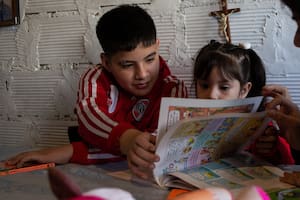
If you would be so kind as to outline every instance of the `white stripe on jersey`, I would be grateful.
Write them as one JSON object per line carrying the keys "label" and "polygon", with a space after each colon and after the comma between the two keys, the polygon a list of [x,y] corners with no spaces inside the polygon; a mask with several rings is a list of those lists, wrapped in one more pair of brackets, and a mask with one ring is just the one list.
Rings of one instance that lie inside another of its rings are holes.
{"label": "white stripe on jersey", "polygon": [[[87,103],[86,99],[81,99],[81,103],[83,108],[83,110],[78,106],[77,105],[77,110],[81,112],[77,112],[81,120],[86,127],[86,128],[90,130],[94,127],[88,124],[90,120],[91,121],[99,128],[107,132],[111,132],[112,128],[112,126],[116,126],[118,123],[112,120],[100,110],[98,106],[95,101],[95,99],[97,96],[97,80],[101,74],[101,70],[97,69],[99,68],[94,68],[88,72],[81,86],[83,88],[85,96],[83,98],[89,97],[91,106],[92,106],[97,114],[92,113],[90,109],[87,105]],[[93,94],[89,94],[88,90],[89,86],[90,82],[92,87],[91,89]],[[97,130],[98,134],[94,133],[97,135],[107,134],[107,133]],[[85,117],[82,113],[83,111],[87,116],[87,118],[83,120]],[[103,122],[105,122],[110,125],[107,125]],[[96,73],[95,72],[94,74],[95,70],[97,70]],[[92,77],[92,73],[94,73],[93,75]],[[88,96],[91,95],[93,96]]]}
{"label": "white stripe on jersey", "polygon": [[[103,121],[112,126],[116,126],[118,123],[112,120],[100,110],[99,109],[99,108],[95,101],[95,98],[97,98],[97,82],[96,82],[101,74],[102,70],[98,69],[99,68],[94,68],[94,70],[90,70],[93,72],[89,72],[85,79],[84,84],[85,96],[84,98],[89,97],[90,99],[91,106],[95,109],[96,112],[100,117]],[[90,120],[94,122],[96,125],[104,123],[100,121],[96,122],[95,117],[98,121],[99,117],[97,116],[91,116],[94,115],[94,114],[88,110],[85,109],[84,112],[89,116]],[[90,97],[88,92],[89,84],[89,80],[90,80],[92,87],[92,93]],[[92,73],[96,70],[98,71],[91,77],[91,73]],[[108,130],[104,127],[97,126],[104,130]],[[104,126],[106,126],[105,123]],[[81,100],[84,101],[83,99]],[[94,121],[93,119],[94,117]]]}
{"label": "white stripe on jersey", "polygon": [[118,123],[115,121],[114,121],[102,112],[99,108],[95,101],[95,98],[92,98],[91,100],[91,104],[93,108],[94,108],[96,112],[104,121],[112,126],[116,126]]}
{"label": "white stripe on jersey", "polygon": [[104,138],[108,138],[109,135],[105,132],[99,130],[93,127],[87,122],[78,106],[77,107],[77,114],[79,118],[84,125],[88,130],[94,134]]}
{"label": "white stripe on jersey", "polygon": [[80,111],[82,111],[86,114],[88,119],[91,121],[98,127],[105,131],[110,132],[111,132],[112,128],[104,123],[102,123],[104,122],[98,119],[100,118],[96,118],[98,117],[94,115],[90,109],[86,100],[85,100],[81,101],[81,103],[83,108],[84,109]]}
{"label": "white stripe on jersey", "polygon": [[120,157],[112,154],[104,153],[98,153],[96,154],[88,154],[88,159],[108,159],[113,158],[117,158]]}
{"label": "white stripe on jersey", "polygon": [[[81,101],[85,96],[86,95],[85,88],[84,89],[85,85],[86,79],[89,79],[91,72],[92,74],[95,69],[90,68],[87,72],[86,71],[84,75],[86,76],[82,76],[82,78],[81,77],[79,84],[80,82],[79,87],[79,92],[78,101]],[[83,77],[84,77],[86,78],[83,79]]]}
{"label": "white stripe on jersey", "polygon": [[[102,71],[103,70],[99,71],[101,70],[97,70],[93,77],[91,77],[92,90],[92,94],[89,96],[94,97],[96,98],[97,96],[97,81]],[[87,86],[88,88],[88,85]]]}

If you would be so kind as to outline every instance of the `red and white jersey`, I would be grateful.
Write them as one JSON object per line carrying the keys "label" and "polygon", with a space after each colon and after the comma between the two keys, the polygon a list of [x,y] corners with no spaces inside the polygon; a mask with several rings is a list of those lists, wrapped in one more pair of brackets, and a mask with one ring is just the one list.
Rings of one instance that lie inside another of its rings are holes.
{"label": "red and white jersey", "polygon": [[[179,80],[174,76],[170,74],[170,71],[164,60],[160,57],[160,68],[159,77],[151,92],[147,96],[139,97],[133,96],[121,88],[110,74],[100,64],[89,69],[80,79],[78,97],[76,108],[79,126],[78,131],[84,142],[72,143],[74,151],[71,162],[83,163],[95,163],[97,159],[104,159],[115,158],[115,155],[120,155],[120,136],[128,129],[133,128],[151,133],[157,129],[161,97],[187,97],[187,90],[183,82]],[[88,147],[100,149],[100,155],[98,150],[96,155],[92,155],[95,151]]]}

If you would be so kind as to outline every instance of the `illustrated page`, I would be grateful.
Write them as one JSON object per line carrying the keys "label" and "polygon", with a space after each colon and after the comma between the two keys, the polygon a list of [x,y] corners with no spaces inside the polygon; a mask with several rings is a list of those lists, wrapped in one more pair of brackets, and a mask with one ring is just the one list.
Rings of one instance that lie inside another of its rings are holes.
{"label": "illustrated page", "polygon": [[279,177],[283,175],[283,171],[278,168],[262,161],[256,161],[245,155],[238,155],[241,157],[235,157],[227,158],[201,165],[201,166],[186,170],[182,172],[175,172],[170,174],[170,176],[174,176],[198,188],[217,187],[221,187],[225,188],[229,190],[233,193],[237,193],[246,186],[254,185],[258,185],[265,189],[265,190],[270,191],[273,189],[281,189],[292,188],[293,186],[279,181]]}
{"label": "illustrated page", "polygon": [[256,112],[260,105],[262,101],[262,97],[254,97],[242,99],[230,100],[210,100],[196,99],[180,98],[176,98],[164,97],[161,102],[159,119],[158,126],[158,133],[157,140],[159,140],[170,127],[175,123],[180,120],[197,117],[204,116],[208,116],[223,113],[241,113]]}
{"label": "illustrated page", "polygon": [[266,127],[269,121],[264,112],[260,112],[256,113],[240,113],[220,114],[212,116],[193,118],[179,121],[167,131],[167,132],[160,140],[157,147],[156,152],[160,157],[160,161],[156,165],[154,172],[154,176],[159,183],[159,177],[160,177],[171,172],[179,171],[198,166],[231,154],[240,150],[245,145],[255,139]]}

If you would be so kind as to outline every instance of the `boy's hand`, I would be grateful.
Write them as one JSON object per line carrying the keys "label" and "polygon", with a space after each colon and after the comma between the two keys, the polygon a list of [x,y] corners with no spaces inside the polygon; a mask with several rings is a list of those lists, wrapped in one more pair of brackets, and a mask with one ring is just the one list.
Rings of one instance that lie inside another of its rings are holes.
{"label": "boy's hand", "polygon": [[17,155],[5,161],[6,165],[13,165],[17,167],[18,168],[24,166],[25,163],[32,162],[43,163],[54,162],[58,164],[62,164],[67,163],[70,159],[73,153],[73,148],[71,144],[70,144],[59,147],[57,147],[45,149],[34,151],[24,152]]}
{"label": "boy's hand", "polygon": [[130,170],[136,175],[144,179],[149,179],[152,175],[152,171],[155,167],[154,162],[159,161],[159,157],[155,154],[155,137],[149,133],[145,132],[141,132],[134,129],[130,129],[123,134],[121,138],[121,151],[127,155],[127,159]]}

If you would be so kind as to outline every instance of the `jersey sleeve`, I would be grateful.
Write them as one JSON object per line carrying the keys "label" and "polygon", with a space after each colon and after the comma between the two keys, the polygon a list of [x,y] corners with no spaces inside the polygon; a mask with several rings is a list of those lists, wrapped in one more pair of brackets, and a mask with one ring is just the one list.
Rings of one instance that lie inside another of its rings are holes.
{"label": "jersey sleeve", "polygon": [[119,142],[115,142],[118,137],[127,129],[132,127],[129,123],[123,122],[118,122],[111,118],[108,112],[109,108],[108,107],[110,98],[108,96],[111,89],[111,85],[108,77],[104,74],[101,66],[96,66],[98,67],[90,68],[81,78],[79,84],[77,105],[76,106],[76,113],[78,118],[78,122],[79,126],[78,131],[82,138],[88,143],[92,145],[101,149],[106,152],[110,152],[116,154],[120,154]]}
{"label": "jersey sleeve", "polygon": [[96,164],[124,160],[125,158],[121,156],[117,156],[112,154],[106,153],[104,152],[100,149],[90,147],[88,144],[81,141],[76,141],[78,142],[72,142],[73,152],[73,154],[70,160],[71,163],[83,164],[85,165],[92,164]]}

